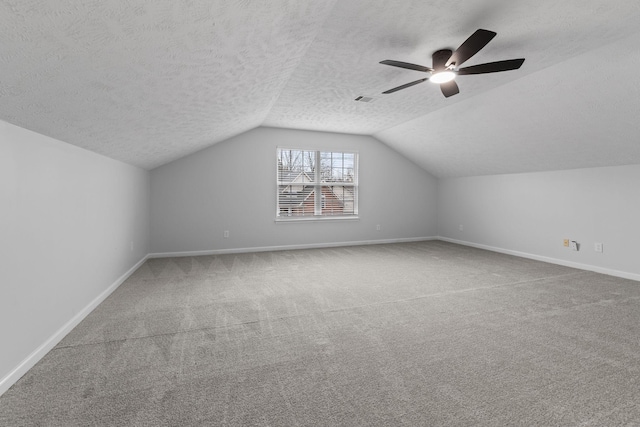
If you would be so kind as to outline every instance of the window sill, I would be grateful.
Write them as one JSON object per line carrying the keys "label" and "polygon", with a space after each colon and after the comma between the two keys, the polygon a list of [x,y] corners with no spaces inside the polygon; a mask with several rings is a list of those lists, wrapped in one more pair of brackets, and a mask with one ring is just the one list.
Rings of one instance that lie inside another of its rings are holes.
{"label": "window sill", "polygon": [[320,221],[355,221],[359,220],[359,216],[307,216],[305,217],[277,217],[275,220],[276,223],[282,222],[283,223],[304,222],[309,221],[313,222]]}

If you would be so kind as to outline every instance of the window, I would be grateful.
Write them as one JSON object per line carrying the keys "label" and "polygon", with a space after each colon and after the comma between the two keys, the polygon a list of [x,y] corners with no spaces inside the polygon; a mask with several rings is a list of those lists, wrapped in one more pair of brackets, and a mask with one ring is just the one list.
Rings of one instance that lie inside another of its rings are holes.
{"label": "window", "polygon": [[358,154],[354,152],[336,152],[278,148],[277,153],[277,207],[276,218],[283,219],[332,218],[343,217],[356,218],[358,214],[358,177],[357,173],[358,159]]}

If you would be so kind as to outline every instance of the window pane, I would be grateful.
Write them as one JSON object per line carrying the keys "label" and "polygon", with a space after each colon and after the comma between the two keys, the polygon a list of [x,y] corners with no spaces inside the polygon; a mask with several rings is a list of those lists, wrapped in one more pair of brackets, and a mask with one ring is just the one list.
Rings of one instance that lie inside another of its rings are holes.
{"label": "window pane", "polygon": [[313,175],[315,171],[315,152],[309,151],[304,151],[303,154],[304,168],[304,172],[305,170],[306,174],[313,178]]}
{"label": "window pane", "polygon": [[321,178],[322,182],[355,182],[355,153],[329,152],[321,152]]}
{"label": "window pane", "polygon": [[278,216],[314,216],[314,195],[315,191],[313,186],[291,185],[280,185],[278,191]]}
{"label": "window pane", "polygon": [[331,178],[331,170],[332,164],[331,153],[322,152],[320,153],[321,163],[320,168],[321,182],[329,182]]}
{"label": "window pane", "polygon": [[278,150],[278,180],[282,182],[292,182],[296,180],[296,177],[299,177],[302,171],[302,158],[303,152],[300,150]]}
{"label": "window pane", "polygon": [[332,185],[328,186],[322,186],[322,215],[351,215],[355,214],[355,199],[356,189],[349,186]]}

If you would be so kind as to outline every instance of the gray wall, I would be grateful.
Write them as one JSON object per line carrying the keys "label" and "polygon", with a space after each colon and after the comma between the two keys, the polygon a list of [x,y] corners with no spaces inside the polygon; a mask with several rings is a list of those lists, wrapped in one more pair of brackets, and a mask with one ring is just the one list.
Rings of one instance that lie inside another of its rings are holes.
{"label": "gray wall", "polygon": [[[640,165],[583,169],[549,172],[472,177],[439,180],[438,191],[439,235],[450,239],[519,252],[587,266],[595,270],[640,279],[640,250],[637,245],[640,240]],[[581,249],[576,253],[563,246],[564,237],[581,242]],[[594,242],[604,243],[604,253],[594,252]]]}
{"label": "gray wall", "polygon": [[59,331],[148,253],[149,172],[0,121],[0,393],[16,379],[17,371],[39,358],[32,355],[45,343],[53,344]]}
{"label": "gray wall", "polygon": [[[263,127],[248,132],[151,171],[151,253],[165,253],[329,244],[335,242],[359,242],[428,237],[436,235],[436,179],[373,137]],[[298,223],[275,223],[276,199],[276,146],[313,149],[354,150],[359,151],[359,205],[360,219],[356,221],[321,221]],[[229,230],[230,238],[223,239],[223,230]],[[376,231],[376,224],[381,224],[381,231]]]}

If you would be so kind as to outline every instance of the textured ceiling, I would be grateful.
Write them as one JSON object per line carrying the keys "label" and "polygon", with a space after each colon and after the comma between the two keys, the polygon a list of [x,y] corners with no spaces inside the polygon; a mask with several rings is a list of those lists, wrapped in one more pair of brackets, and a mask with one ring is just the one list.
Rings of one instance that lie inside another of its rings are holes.
{"label": "textured ceiling", "polygon": [[[287,0],[251,1],[196,0],[0,1],[0,119],[135,165],[150,169],[261,125],[373,135],[437,176],[461,176],[640,163],[640,147],[634,140],[640,132],[640,79],[634,71],[640,67],[640,2],[595,0],[544,1],[468,0],[390,2],[386,0]],[[479,27],[498,32],[497,38],[464,65],[521,57],[527,58],[521,70],[489,75],[459,76],[460,94],[447,99],[428,82],[386,96],[380,92],[423,77],[422,73],[377,64],[383,58],[430,65],[433,50],[455,48]],[[358,94],[376,97],[372,104],[353,101]]]}

